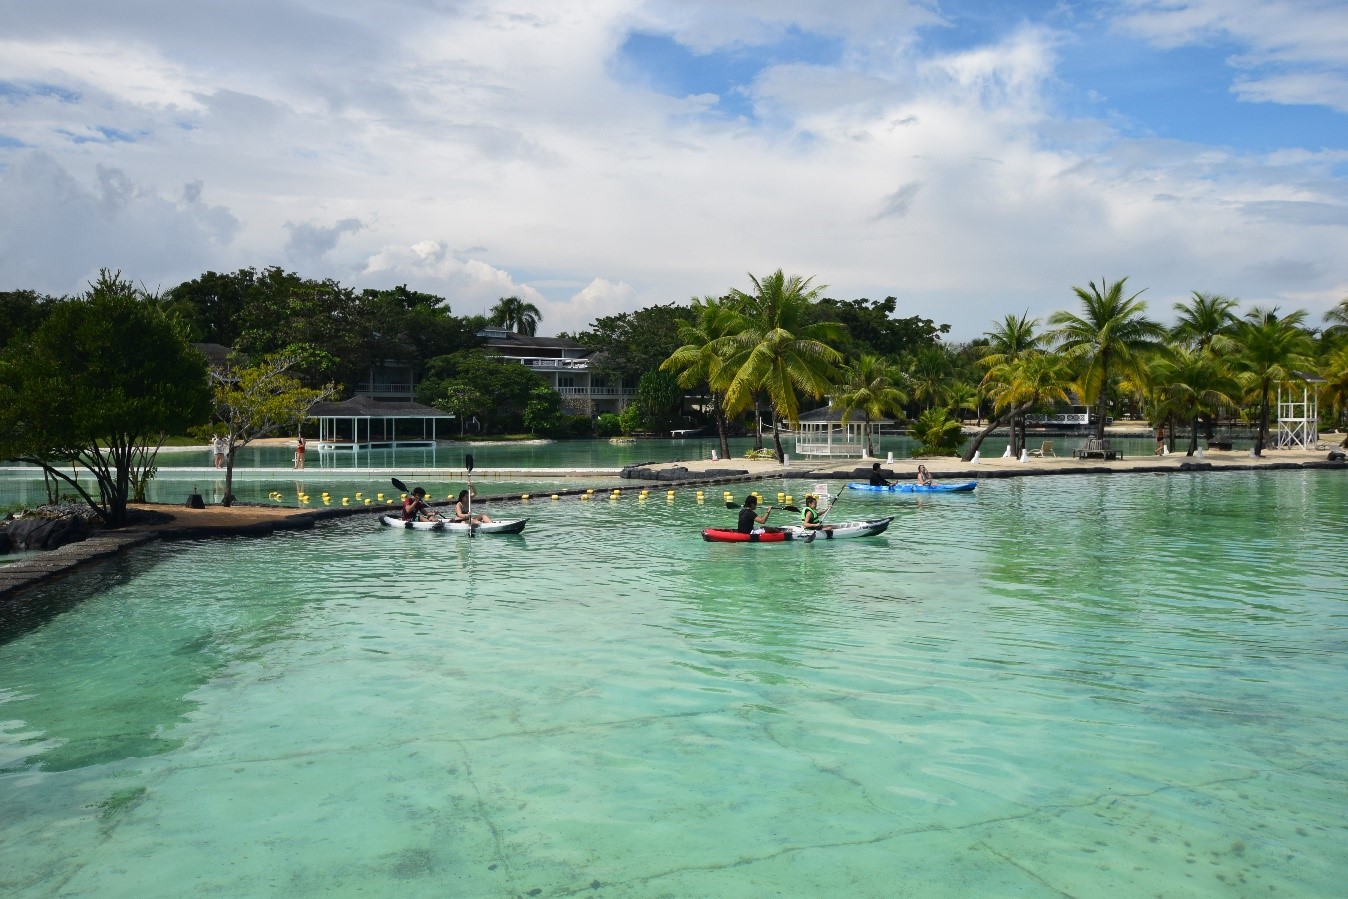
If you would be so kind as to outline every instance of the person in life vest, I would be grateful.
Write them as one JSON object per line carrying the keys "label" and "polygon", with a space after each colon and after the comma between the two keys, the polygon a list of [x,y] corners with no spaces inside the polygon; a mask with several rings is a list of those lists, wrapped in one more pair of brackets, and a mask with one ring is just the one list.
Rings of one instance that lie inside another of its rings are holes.
{"label": "person in life vest", "polygon": [[433,521],[437,518],[424,500],[427,492],[421,487],[416,487],[403,499],[402,516],[403,522],[422,521]]}
{"label": "person in life vest", "polygon": [[826,531],[832,531],[832,526],[822,524],[822,515],[817,508],[818,498],[813,494],[807,494],[805,498],[805,507],[802,511],[802,527],[808,530],[815,531],[821,530]]}

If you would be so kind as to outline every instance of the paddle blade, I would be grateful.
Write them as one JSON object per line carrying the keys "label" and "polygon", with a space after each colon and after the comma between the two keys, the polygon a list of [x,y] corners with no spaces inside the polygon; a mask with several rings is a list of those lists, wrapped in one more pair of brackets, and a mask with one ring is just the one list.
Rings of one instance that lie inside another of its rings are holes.
{"label": "paddle blade", "polygon": [[740,504],[730,501],[726,501],[725,505],[727,509],[740,509]]}
{"label": "paddle blade", "polygon": [[474,459],[472,454],[466,454],[464,458],[464,464],[466,471],[472,473],[474,466]]}
{"label": "paddle blade", "polygon": [[394,487],[398,490],[404,493],[411,493],[405,484],[405,483],[395,477],[390,479]]}

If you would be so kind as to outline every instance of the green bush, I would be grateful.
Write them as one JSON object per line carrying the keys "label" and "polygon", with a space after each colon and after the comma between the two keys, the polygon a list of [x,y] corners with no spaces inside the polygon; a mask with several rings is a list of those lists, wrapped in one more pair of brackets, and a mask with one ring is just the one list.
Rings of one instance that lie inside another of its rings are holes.
{"label": "green bush", "polygon": [[924,455],[953,456],[957,454],[964,441],[961,423],[953,419],[944,408],[934,408],[923,412],[914,423],[911,435],[921,443],[915,454]]}
{"label": "green bush", "polygon": [[606,412],[599,415],[596,419],[594,425],[594,432],[596,437],[607,438],[618,436],[623,432],[621,419],[618,414]]}

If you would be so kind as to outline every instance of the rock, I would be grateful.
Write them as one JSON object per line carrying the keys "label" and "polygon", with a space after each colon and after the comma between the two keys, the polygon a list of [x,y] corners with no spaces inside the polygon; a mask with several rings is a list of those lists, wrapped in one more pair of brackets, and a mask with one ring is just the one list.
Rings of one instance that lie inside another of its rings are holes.
{"label": "rock", "polygon": [[36,517],[27,517],[7,522],[4,527],[13,550],[50,550],[86,539],[89,533],[89,527],[83,519],[78,517],[55,519]]}

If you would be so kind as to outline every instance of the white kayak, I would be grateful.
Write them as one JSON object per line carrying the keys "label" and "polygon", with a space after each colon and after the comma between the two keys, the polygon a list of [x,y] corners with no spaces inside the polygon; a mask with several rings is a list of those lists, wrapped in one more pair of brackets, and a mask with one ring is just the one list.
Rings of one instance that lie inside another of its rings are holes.
{"label": "white kayak", "polygon": [[[470,530],[470,524],[463,522],[455,522],[445,518],[429,521],[403,521],[400,516],[384,515],[380,519],[385,526],[406,529],[443,531],[467,534]],[[472,532],[476,534],[518,534],[524,529],[527,519],[519,519],[496,520],[489,523],[471,525]]]}
{"label": "white kayak", "polygon": [[780,530],[791,533],[791,539],[806,539],[813,535],[815,539],[837,539],[873,536],[883,533],[895,517],[891,516],[878,519],[845,522],[831,525],[826,529],[807,529],[800,525],[783,526]]}

